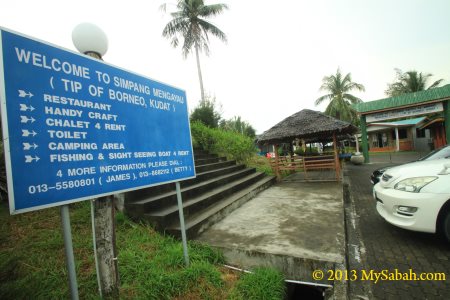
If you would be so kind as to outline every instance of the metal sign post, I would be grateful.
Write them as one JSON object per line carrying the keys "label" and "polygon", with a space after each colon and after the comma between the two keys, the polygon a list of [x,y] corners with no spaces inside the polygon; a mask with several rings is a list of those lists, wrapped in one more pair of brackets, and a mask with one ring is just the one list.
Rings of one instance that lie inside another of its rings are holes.
{"label": "metal sign post", "polygon": [[68,205],[60,205],[61,218],[65,248],[66,262],[67,267],[68,271],[70,291],[72,300],[79,300],[78,291],[77,280],[76,276],[75,263],[73,251],[72,239],[70,221],[69,209]]}
{"label": "metal sign post", "polygon": [[176,188],[177,198],[179,213],[180,224],[181,228],[182,240],[184,257],[186,265],[187,266],[189,266],[189,258],[188,254],[187,241],[186,234],[184,217],[182,201],[182,197],[181,193],[180,184],[179,182],[176,182]]}
{"label": "metal sign post", "polygon": [[101,281],[100,276],[98,259],[97,254],[96,239],[95,220],[94,215],[95,217],[94,210],[94,201],[97,199],[92,199],[90,202],[91,221],[92,231],[93,242],[94,254],[96,271],[98,288],[100,297],[102,297]]}

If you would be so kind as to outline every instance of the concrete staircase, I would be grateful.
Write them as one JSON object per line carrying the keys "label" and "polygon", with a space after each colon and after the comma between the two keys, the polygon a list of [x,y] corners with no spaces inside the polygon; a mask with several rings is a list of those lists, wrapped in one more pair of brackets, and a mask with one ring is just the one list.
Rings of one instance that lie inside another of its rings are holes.
{"label": "concrete staircase", "polygon": [[[246,167],[233,161],[228,161],[224,158],[209,154],[202,150],[194,150],[196,178],[191,179],[180,182],[183,201],[183,208],[185,219],[187,238],[192,238],[199,234],[207,228],[220,220],[253,197],[259,192],[267,188],[275,182],[275,177],[266,175],[251,168]],[[151,224],[157,230],[181,238],[175,183],[172,183],[125,193],[125,207],[127,214],[135,220],[140,220]]]}

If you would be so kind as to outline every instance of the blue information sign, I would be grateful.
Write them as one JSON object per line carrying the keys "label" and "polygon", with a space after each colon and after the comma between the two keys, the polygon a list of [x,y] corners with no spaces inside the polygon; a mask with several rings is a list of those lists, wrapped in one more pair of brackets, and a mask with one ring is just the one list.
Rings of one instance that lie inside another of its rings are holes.
{"label": "blue information sign", "polygon": [[3,132],[11,213],[19,213],[79,201],[96,197],[194,177],[195,172],[186,98],[184,91],[87,57],[5,29],[0,29],[0,94]]}

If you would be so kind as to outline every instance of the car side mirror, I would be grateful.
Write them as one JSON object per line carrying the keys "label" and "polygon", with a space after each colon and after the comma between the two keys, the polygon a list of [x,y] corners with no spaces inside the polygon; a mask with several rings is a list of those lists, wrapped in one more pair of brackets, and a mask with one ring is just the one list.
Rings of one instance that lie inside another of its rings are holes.
{"label": "car side mirror", "polygon": [[450,164],[444,164],[444,168],[437,174],[439,175],[449,175],[450,173]]}

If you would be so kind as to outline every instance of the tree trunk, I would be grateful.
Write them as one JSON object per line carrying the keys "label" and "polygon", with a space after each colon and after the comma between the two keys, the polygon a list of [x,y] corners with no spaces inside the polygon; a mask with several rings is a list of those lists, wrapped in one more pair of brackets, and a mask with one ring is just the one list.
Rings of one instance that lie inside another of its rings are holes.
{"label": "tree trunk", "polygon": [[[103,296],[118,298],[119,292],[119,278],[116,248],[115,229],[115,218],[114,195],[100,197],[94,201],[94,220],[96,252],[98,267],[98,275],[100,279],[100,288]],[[97,59],[102,60],[102,58],[97,52],[88,52],[84,54]]]}
{"label": "tree trunk", "polygon": [[97,259],[99,267],[100,285],[103,296],[118,297],[119,278],[116,253],[115,248],[115,217],[113,201],[115,196],[111,195],[109,196],[99,198],[94,201],[94,223],[96,236],[95,238],[97,253]]}
{"label": "tree trunk", "polygon": [[197,66],[198,73],[200,86],[201,96],[201,100],[204,101],[205,99],[203,83],[202,75],[201,71],[199,55],[198,45],[195,45],[195,50]]}

